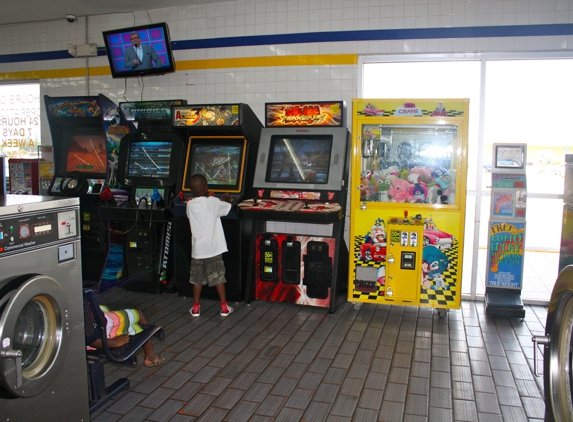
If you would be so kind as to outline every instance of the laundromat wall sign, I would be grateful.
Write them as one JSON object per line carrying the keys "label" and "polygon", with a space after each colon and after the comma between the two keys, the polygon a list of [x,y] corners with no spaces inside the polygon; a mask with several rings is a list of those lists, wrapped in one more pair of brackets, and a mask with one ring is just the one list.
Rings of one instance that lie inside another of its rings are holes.
{"label": "laundromat wall sign", "polygon": [[30,83],[28,84],[0,85],[0,156],[15,157],[37,157],[37,148],[40,144],[41,140],[40,109],[40,88],[38,83]]}

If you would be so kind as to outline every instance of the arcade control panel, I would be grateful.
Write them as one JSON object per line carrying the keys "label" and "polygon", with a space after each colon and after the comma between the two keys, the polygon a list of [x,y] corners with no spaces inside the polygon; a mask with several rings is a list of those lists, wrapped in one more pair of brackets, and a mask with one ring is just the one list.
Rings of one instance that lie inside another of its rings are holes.
{"label": "arcade control panel", "polygon": [[287,199],[250,199],[242,202],[238,205],[243,214],[246,218],[269,220],[303,220],[310,223],[331,223],[340,220],[343,214],[341,205],[335,202],[327,202],[311,200]]}

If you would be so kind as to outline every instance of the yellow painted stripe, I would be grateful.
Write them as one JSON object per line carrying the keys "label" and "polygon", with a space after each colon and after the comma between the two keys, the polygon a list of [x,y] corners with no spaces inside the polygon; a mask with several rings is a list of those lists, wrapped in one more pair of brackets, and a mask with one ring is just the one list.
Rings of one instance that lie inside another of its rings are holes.
{"label": "yellow painted stripe", "polygon": [[[200,70],[233,68],[299,66],[356,65],[358,62],[358,55],[354,54],[340,54],[336,55],[311,55],[252,57],[177,61],[176,65],[177,71],[192,70]],[[84,77],[87,75],[91,77],[102,76],[110,76],[110,71],[108,66],[99,66],[98,67],[82,68],[76,68],[52,70],[44,70],[0,73],[0,81],[11,81],[31,79],[50,79]]]}

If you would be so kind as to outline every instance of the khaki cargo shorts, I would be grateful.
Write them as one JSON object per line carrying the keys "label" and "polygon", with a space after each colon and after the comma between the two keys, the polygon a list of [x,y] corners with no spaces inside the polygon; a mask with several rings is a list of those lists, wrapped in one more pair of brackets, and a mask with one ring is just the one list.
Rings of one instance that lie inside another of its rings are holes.
{"label": "khaki cargo shorts", "polygon": [[222,259],[222,255],[218,255],[213,257],[204,259],[192,259],[191,262],[189,283],[196,285],[204,285],[215,286],[226,282],[225,275],[225,267]]}

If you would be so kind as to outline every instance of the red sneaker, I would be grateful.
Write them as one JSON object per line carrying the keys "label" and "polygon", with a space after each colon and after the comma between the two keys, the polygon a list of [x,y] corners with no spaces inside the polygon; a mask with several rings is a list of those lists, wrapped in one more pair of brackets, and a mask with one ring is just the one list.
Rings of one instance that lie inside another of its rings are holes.
{"label": "red sneaker", "polygon": [[200,304],[195,302],[193,306],[189,311],[193,317],[199,317],[200,315]]}

